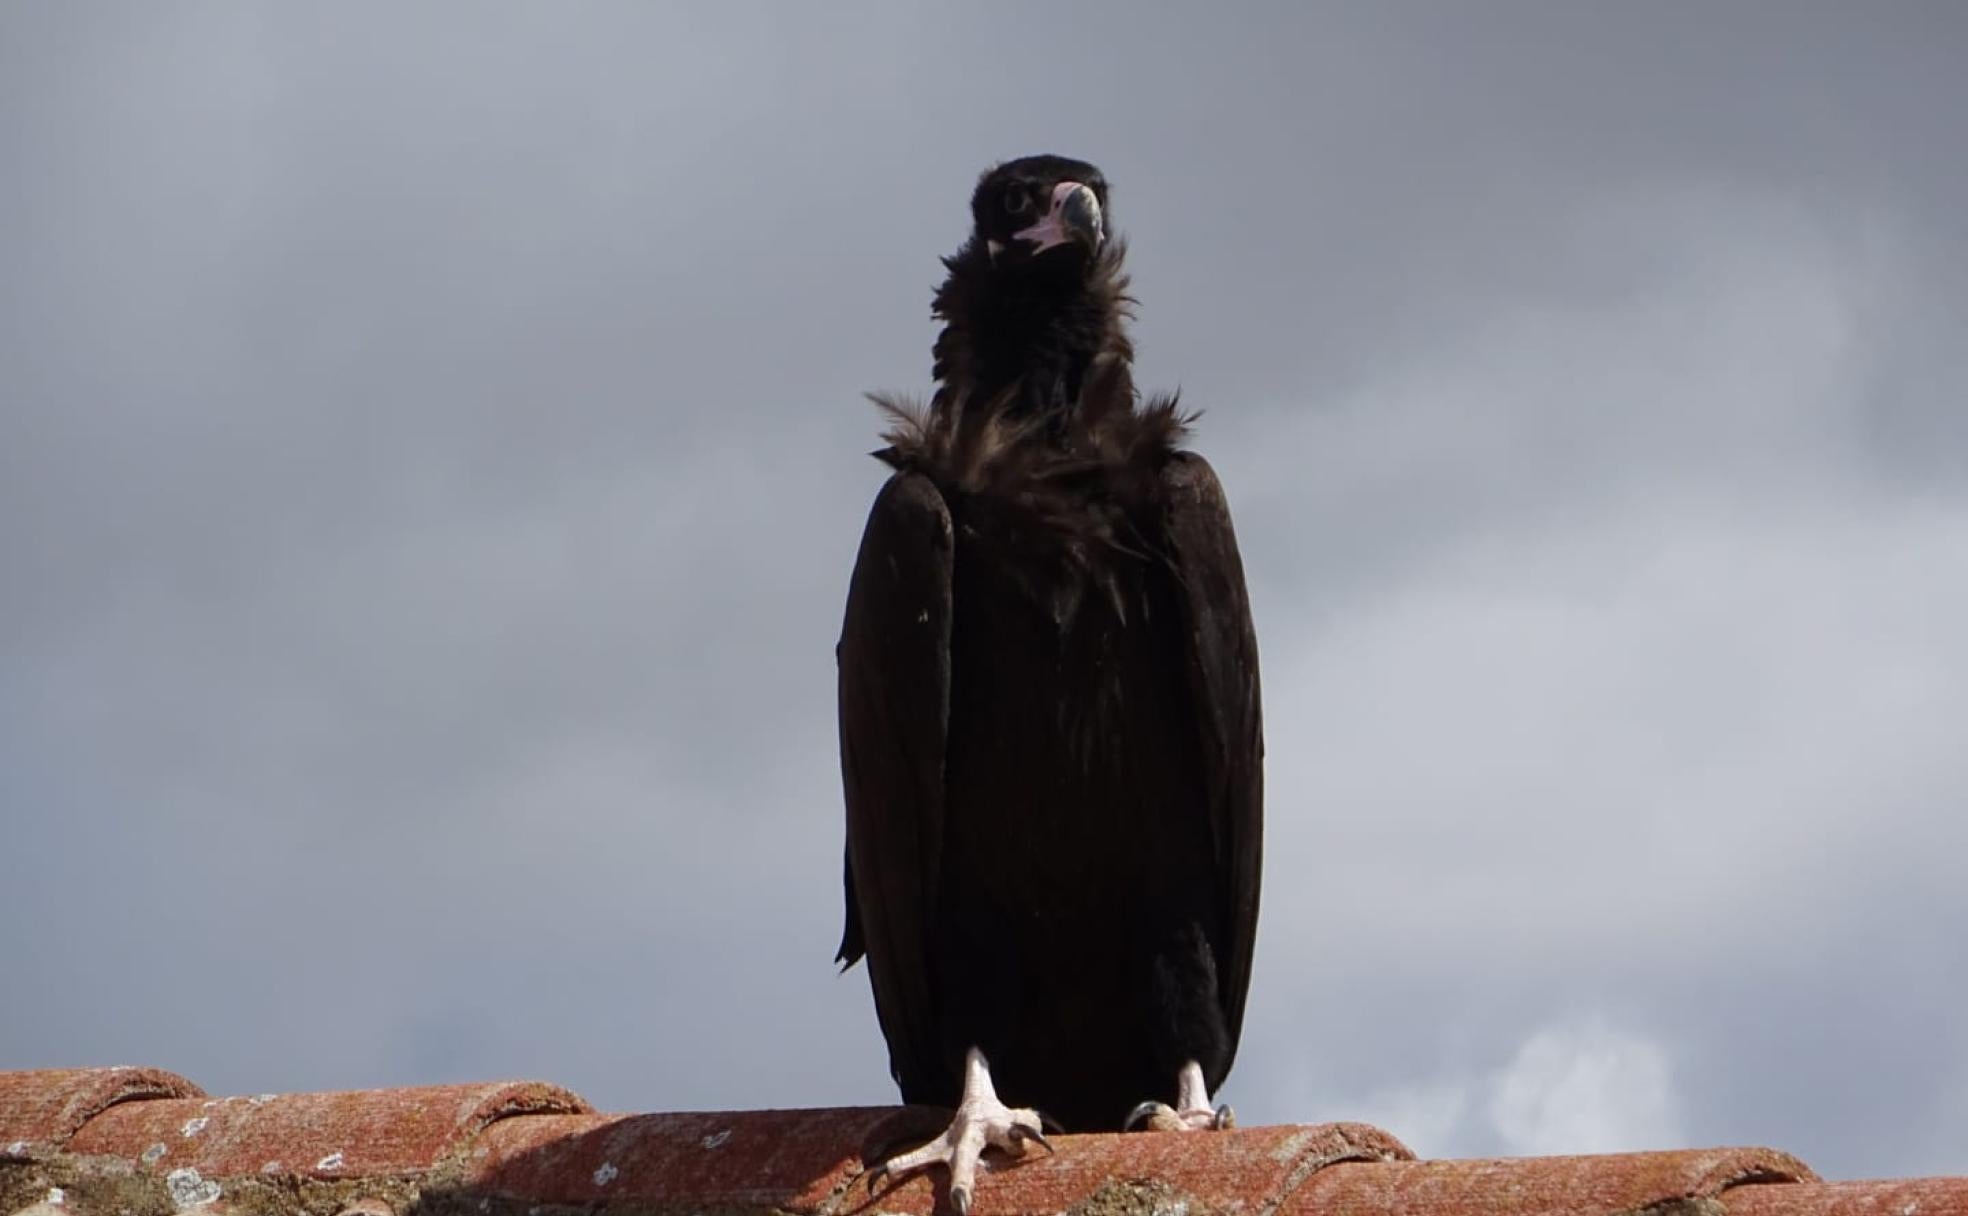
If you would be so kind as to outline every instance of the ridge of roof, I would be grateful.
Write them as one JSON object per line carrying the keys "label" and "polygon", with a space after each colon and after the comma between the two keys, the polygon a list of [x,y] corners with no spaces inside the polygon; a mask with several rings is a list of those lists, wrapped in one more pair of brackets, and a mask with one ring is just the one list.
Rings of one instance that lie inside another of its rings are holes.
{"label": "ridge of roof", "polygon": [[[946,1115],[908,1107],[602,1114],[568,1090],[535,1081],[211,1098],[185,1078],[151,1068],[97,1068],[0,1072],[0,1216],[332,1214],[336,1216],[435,1216],[440,1213],[543,1216],[552,1211],[848,1216],[949,1210],[940,1176],[867,1189],[865,1158],[913,1132],[932,1135]],[[1390,1133],[1358,1122],[1257,1127],[1194,1135],[1144,1133],[1058,1136],[1056,1154],[985,1164],[974,1216],[1074,1213],[1080,1216],[1274,1216],[1513,1213],[1576,1216],[1868,1216],[1968,1212],[1968,1176],[1827,1183],[1788,1153],[1754,1147],[1526,1158],[1419,1160]]]}

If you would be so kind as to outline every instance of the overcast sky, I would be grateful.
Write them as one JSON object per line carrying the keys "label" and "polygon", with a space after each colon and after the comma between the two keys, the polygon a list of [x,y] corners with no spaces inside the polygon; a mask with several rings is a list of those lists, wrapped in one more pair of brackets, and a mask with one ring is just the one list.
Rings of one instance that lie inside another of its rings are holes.
{"label": "overcast sky", "polygon": [[926,390],[936,261],[963,238],[974,175],[997,158],[1055,150],[1104,167],[1141,296],[1139,379],[1206,411],[1195,440],[1229,488],[1263,649],[1269,762],[1265,908],[1243,1048],[1226,1095],[1247,1122],[1372,1119],[1430,1156],[1770,1143],[1836,1177],[1968,1170],[1968,341],[1968,10],[1954,5],[1780,4],[1197,6],[1179,17],[1118,5],[8,5],[0,10],[0,1063],[0,1068],[133,1062],[178,1070],[217,1094],[538,1076],[615,1110],[892,1102],[864,972],[836,977],[841,825],[831,653],[860,526],[882,476],[865,389]]}

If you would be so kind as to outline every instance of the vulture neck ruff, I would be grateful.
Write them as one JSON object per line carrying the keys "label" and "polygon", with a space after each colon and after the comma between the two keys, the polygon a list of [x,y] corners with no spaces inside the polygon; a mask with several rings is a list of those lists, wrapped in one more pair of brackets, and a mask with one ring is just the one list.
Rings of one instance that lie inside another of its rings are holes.
{"label": "vulture neck ruff", "polygon": [[941,409],[952,395],[994,402],[1003,394],[1002,411],[1015,418],[1036,420],[1058,441],[1070,435],[1092,361],[1105,355],[1129,363],[1134,352],[1124,329],[1134,301],[1126,294],[1129,279],[1123,270],[1124,242],[1110,240],[1084,268],[1057,254],[1017,265],[1001,266],[984,243],[974,237],[944,262],[949,274],[934,296],[932,313],[945,323],[934,349],[934,376],[940,383],[933,406]]}
{"label": "vulture neck ruff", "polygon": [[869,394],[893,421],[876,456],[896,468],[923,472],[947,492],[1052,500],[1105,497],[1161,466],[1185,437],[1191,417],[1180,412],[1174,395],[1154,397],[1139,407],[1130,369],[1134,350],[1126,329],[1134,301],[1127,293],[1124,240],[1109,238],[1090,265],[1067,276],[1064,267],[997,268],[984,242],[974,238],[944,263],[950,273],[934,296],[933,314],[945,322],[933,350],[937,388],[927,409],[899,397]]}

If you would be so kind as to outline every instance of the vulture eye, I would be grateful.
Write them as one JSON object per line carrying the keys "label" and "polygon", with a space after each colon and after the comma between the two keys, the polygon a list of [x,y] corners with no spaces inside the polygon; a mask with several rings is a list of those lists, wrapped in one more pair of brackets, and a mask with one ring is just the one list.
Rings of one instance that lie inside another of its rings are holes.
{"label": "vulture eye", "polygon": [[1024,215],[1031,210],[1032,201],[1030,193],[1025,185],[1014,182],[1007,187],[1004,195],[1003,206],[1007,213],[1016,216]]}

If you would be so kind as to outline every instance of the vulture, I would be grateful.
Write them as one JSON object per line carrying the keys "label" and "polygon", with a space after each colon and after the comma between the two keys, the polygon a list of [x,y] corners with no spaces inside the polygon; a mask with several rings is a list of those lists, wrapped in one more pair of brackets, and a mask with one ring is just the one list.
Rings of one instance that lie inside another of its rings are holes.
{"label": "vulture", "polygon": [[937,1140],[882,1164],[870,1179],[946,1165],[955,1209],[967,1213],[980,1152],[1045,1146],[1044,1128],[1200,1130],[1229,1125],[1230,1110],[1210,1105],[1235,1056],[1252,964],[1260,882],[1262,749],[1257,652],[1242,567],[1224,492],[1208,462],[1182,447],[1191,421],[1170,395],[1140,400],[1132,381],[1125,246],[1109,232],[1109,184],[1093,164],[1048,154],[1001,163],[982,174],[971,199],[972,227],[935,294],[934,392],[927,406],[870,393],[891,422],[876,456],[893,470],[874,503],[856,556],[837,653],[840,744],[846,809],[844,969],[865,957],[893,1076],[906,1103],[955,1108],[955,1119]]}

